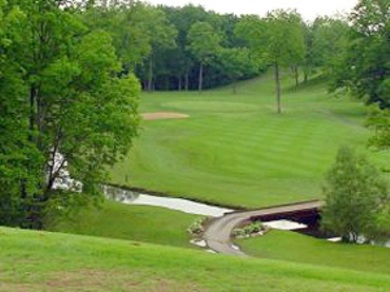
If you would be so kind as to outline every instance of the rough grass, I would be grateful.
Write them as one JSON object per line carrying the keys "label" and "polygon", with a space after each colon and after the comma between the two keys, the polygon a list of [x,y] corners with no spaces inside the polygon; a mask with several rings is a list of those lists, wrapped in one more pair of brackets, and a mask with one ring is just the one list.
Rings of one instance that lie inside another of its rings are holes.
{"label": "rough grass", "polygon": [[350,244],[332,243],[325,240],[314,238],[293,232],[271,231],[265,236],[237,241],[244,251],[250,255],[263,258],[274,259],[280,259],[291,262],[304,263],[316,265],[351,269],[368,272],[381,273],[390,275],[390,250],[383,247],[367,246],[362,246]]}
{"label": "rough grass", "polygon": [[191,215],[180,212],[156,207],[128,205],[109,201],[105,201],[103,205],[99,208],[82,209],[75,217],[69,218],[49,227],[49,230],[54,231],[95,236],[139,241],[167,245],[187,247],[193,246],[189,242],[190,238],[186,230],[195,219],[200,216]]}
{"label": "rough grass", "polygon": [[204,252],[153,245],[135,242],[69,235],[15,230],[0,227],[0,291],[7,291],[206,291],[352,291],[387,291],[390,287],[390,275],[358,272],[344,269],[331,269],[324,267],[263,259],[247,259],[208,254]]}
{"label": "rough grass", "polygon": [[[366,143],[369,132],[364,126],[365,105],[347,98],[336,99],[329,96],[323,83],[314,81],[298,90],[286,89],[283,98],[284,114],[276,115],[272,79],[266,77],[241,83],[237,95],[233,95],[230,88],[207,91],[202,94],[178,92],[143,94],[141,107],[143,112],[164,111],[177,111],[191,116],[186,120],[145,121],[142,125],[143,130],[134,148],[124,162],[117,165],[112,171],[112,182],[164,192],[177,196],[193,198],[225,205],[252,208],[296,201],[320,198],[322,181],[326,171],[333,162],[338,147],[343,144],[354,145],[362,151],[366,151]],[[370,156],[378,164],[384,164],[390,159],[390,155],[375,153]],[[291,83],[288,79],[284,84],[288,87]]]}

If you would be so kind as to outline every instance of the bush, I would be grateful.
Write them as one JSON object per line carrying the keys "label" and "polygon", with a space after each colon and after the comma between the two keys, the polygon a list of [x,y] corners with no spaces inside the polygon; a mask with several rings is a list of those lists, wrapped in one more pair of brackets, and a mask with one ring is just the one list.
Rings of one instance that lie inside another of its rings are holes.
{"label": "bush", "polygon": [[189,226],[187,230],[190,234],[194,236],[198,236],[204,232],[204,229],[203,224],[207,218],[205,217],[202,217],[198,218]]}
{"label": "bush", "polygon": [[256,222],[252,222],[252,223],[241,228],[237,228],[233,230],[232,235],[234,237],[248,237],[254,234],[257,234],[263,230],[263,226],[262,226],[261,222],[257,221]]}
{"label": "bush", "polygon": [[322,228],[338,235],[342,237],[344,241],[357,242],[362,235],[369,239],[375,239],[376,234],[382,234],[381,229],[389,229],[385,224],[378,224],[386,219],[378,218],[378,214],[385,214],[384,210],[390,203],[390,197],[386,182],[380,177],[380,173],[363,157],[358,156],[349,147],[344,147],[339,150],[335,163],[328,173],[324,192],[326,199],[326,204],[322,213]]}

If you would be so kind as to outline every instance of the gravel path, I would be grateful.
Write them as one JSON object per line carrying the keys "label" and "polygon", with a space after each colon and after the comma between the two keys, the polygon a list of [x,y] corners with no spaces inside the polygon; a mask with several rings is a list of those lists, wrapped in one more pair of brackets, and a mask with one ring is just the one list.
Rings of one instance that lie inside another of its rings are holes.
{"label": "gravel path", "polygon": [[310,202],[305,202],[282,206],[271,207],[253,211],[231,213],[219,218],[214,219],[205,230],[203,237],[210,249],[216,252],[230,255],[241,256],[248,256],[232,244],[230,235],[235,227],[241,223],[248,220],[252,217],[281,213],[300,211],[319,208],[325,204],[321,201],[312,201]]}

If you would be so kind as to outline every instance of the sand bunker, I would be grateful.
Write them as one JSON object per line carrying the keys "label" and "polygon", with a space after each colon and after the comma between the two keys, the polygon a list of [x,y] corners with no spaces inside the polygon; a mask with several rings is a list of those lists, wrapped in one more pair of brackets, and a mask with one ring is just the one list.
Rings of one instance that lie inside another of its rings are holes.
{"label": "sand bunker", "polygon": [[152,120],[171,119],[184,119],[189,118],[189,115],[179,113],[171,112],[158,112],[154,113],[145,113],[141,114],[141,116],[144,120],[149,121],[147,120]]}

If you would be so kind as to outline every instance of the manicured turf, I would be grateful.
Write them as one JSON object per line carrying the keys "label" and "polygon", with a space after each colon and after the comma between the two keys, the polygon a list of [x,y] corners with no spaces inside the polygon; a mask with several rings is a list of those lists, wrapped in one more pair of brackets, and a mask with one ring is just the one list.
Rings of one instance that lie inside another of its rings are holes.
{"label": "manicured turf", "polygon": [[[274,97],[274,84],[270,77],[258,79],[241,83],[237,95],[233,95],[230,88],[207,91],[202,94],[176,92],[143,94],[141,108],[143,112],[172,111],[190,114],[191,118],[184,120],[145,121],[142,125],[143,131],[127,159],[112,170],[112,182],[163,192],[177,196],[193,198],[225,205],[250,208],[318,198],[321,197],[321,190],[324,174],[333,162],[338,147],[342,144],[353,145],[366,152],[366,143],[369,132],[364,126],[366,106],[356,101],[352,101],[347,98],[335,99],[327,94],[325,84],[321,81],[315,81],[297,90],[285,89],[283,97],[284,114],[280,115],[275,114]],[[371,155],[373,160],[384,165],[386,160],[390,159],[390,155],[377,153]],[[285,83],[287,88],[291,83],[288,79]]]}
{"label": "manicured turf", "polygon": [[271,231],[265,236],[237,241],[243,251],[250,255],[262,258],[275,259],[282,259],[290,262],[305,263],[317,265],[351,269],[360,271],[380,273],[390,275],[390,249],[382,247],[351,245],[353,244],[332,243],[325,240],[317,239],[293,232]]}
{"label": "manicured turf", "polygon": [[136,242],[40,232],[23,231],[12,229],[0,228],[0,291],[7,291],[266,291],[387,291],[390,287],[390,275],[359,272],[263,259],[250,259],[208,254],[204,252],[153,245]]}
{"label": "manicured turf", "polygon": [[49,230],[62,232],[105,237],[140,241],[159,244],[186,247],[192,246],[189,242],[190,238],[186,231],[190,225],[198,216],[186,214],[181,212],[173,211],[157,207],[126,205],[114,202],[106,201],[99,209],[91,208],[85,210],[81,210],[77,216],[62,221],[54,226],[49,227]]}

